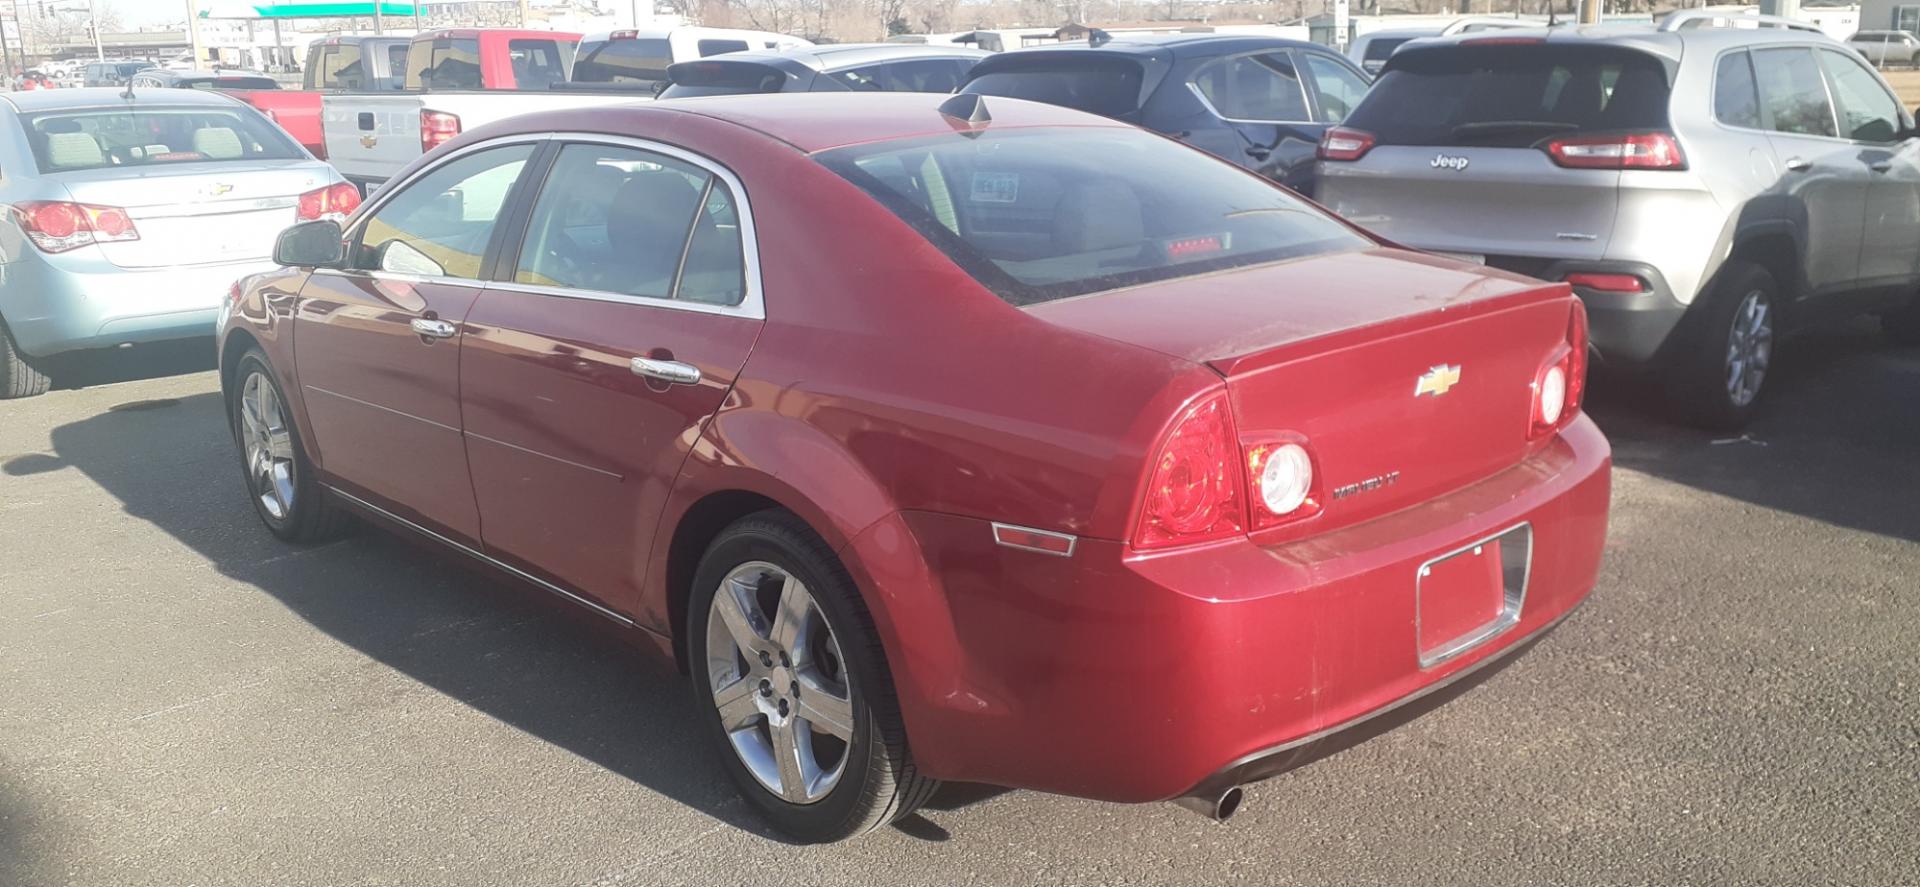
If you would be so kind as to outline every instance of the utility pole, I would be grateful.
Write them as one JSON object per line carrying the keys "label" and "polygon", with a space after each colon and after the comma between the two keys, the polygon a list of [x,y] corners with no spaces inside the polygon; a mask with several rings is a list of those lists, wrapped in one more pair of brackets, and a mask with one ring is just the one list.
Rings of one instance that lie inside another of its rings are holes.
{"label": "utility pole", "polygon": [[100,37],[97,17],[95,11],[94,0],[88,0],[88,11],[89,17],[88,28],[96,53],[96,61],[104,61],[104,54]]}
{"label": "utility pole", "polygon": [[381,7],[381,0],[373,0],[373,33],[377,36],[383,34],[383,23]]}
{"label": "utility pole", "polygon": [[1600,23],[1601,17],[1601,6],[1605,0],[1580,0],[1579,21],[1581,25],[1596,25]]}
{"label": "utility pole", "polygon": [[200,65],[202,56],[202,48],[198,28],[198,11],[196,5],[196,0],[186,0],[186,9],[187,15],[186,28],[190,46],[190,66],[197,69]]}

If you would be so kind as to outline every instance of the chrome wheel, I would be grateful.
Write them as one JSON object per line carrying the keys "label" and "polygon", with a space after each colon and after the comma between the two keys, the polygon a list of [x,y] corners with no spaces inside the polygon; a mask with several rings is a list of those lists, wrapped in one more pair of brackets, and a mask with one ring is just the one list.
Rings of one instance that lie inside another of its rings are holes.
{"label": "chrome wheel", "polygon": [[756,561],[737,566],[723,579],[710,607],[705,650],[708,685],[723,728],[740,761],[765,789],[792,804],[809,804],[824,798],[839,782],[846,769],[854,727],[853,684],[833,628],[800,578],[771,563]]}
{"label": "chrome wheel", "polygon": [[241,434],[247,473],[254,495],[265,512],[276,520],[285,520],[292,512],[295,494],[295,469],[291,433],[277,390],[261,371],[253,371],[245,379],[240,400]]}
{"label": "chrome wheel", "polygon": [[1761,388],[1770,360],[1773,334],[1770,304],[1765,293],[1755,289],[1746,295],[1734,313],[1727,345],[1725,384],[1729,398],[1736,407],[1745,407],[1756,398]]}

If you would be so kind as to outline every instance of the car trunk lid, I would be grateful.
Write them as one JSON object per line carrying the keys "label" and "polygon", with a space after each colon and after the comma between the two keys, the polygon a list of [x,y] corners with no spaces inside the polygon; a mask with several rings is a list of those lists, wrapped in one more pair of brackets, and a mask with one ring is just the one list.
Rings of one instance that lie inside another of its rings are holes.
{"label": "car trunk lid", "polygon": [[1325,511],[1312,524],[1320,532],[1390,513],[1478,481],[1519,463],[1532,449],[1529,433],[1535,378],[1567,334],[1572,300],[1566,288],[1499,272],[1468,269],[1442,258],[1382,248],[1279,263],[1038,305],[1025,310],[1044,320],[1205,364],[1224,376],[1236,426],[1244,443],[1286,433],[1305,436],[1315,457]]}
{"label": "car trunk lid", "polygon": [[100,244],[101,253],[117,267],[143,268],[263,259],[271,256],[278,232],[295,222],[298,195],[327,186],[334,178],[318,163],[275,161],[184,164],[133,169],[114,168],[58,173],[75,202],[125,208],[140,237],[136,240]]}

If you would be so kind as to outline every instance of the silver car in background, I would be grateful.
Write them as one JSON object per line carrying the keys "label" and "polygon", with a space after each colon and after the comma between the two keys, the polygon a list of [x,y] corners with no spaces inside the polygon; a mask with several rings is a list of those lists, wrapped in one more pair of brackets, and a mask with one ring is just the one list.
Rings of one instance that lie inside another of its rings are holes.
{"label": "silver car in background", "polygon": [[1881,67],[1898,66],[1911,66],[1920,67],[1920,38],[1906,31],[1891,30],[1859,31],[1848,39],[1848,45],[1869,61]]}
{"label": "silver car in background", "polygon": [[222,94],[185,90],[127,92],[119,89],[79,89],[0,94],[0,288],[0,398],[39,394],[49,386],[44,359],[64,352],[213,334],[217,309],[239,276],[274,267],[270,256],[279,231],[297,221],[345,215],[359,199],[330,166],[314,159],[259,112]]}
{"label": "silver car in background", "polygon": [[1393,241],[1571,285],[1589,310],[1592,340],[1603,363],[1657,380],[1683,419],[1710,427],[1736,427],[1750,419],[1772,361],[1776,331],[1855,313],[1879,313],[1891,338],[1920,342],[1920,149],[1911,115],[1860,55],[1804,24],[1778,18],[1675,12],[1657,28],[1552,28],[1426,40],[1399,49],[1358,109],[1321,141],[1318,197],[1327,207]]}

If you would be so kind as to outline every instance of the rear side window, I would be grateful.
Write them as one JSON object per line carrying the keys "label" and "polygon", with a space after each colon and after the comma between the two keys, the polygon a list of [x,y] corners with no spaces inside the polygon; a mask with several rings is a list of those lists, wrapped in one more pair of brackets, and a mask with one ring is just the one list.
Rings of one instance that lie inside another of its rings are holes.
{"label": "rear side window", "polygon": [[1363,60],[1370,62],[1383,62],[1388,58],[1402,45],[1412,38],[1380,38],[1368,42],[1363,54]]}
{"label": "rear side window", "polygon": [[509,61],[514,75],[514,87],[520,89],[548,89],[553,83],[566,82],[571,65],[574,45],[540,39],[515,39],[508,42]]}
{"label": "rear side window", "polygon": [[1902,117],[1898,103],[1877,77],[1856,58],[1837,50],[1821,49],[1819,55],[1832,80],[1834,97],[1839,106],[1843,137],[1864,142],[1885,143],[1894,141],[1901,128]]}
{"label": "rear side window", "polygon": [[973,137],[956,134],[848,147],[823,153],[819,162],[863,189],[934,243],[984,285],[1012,304],[1029,305],[1081,294],[1313,254],[1368,248],[1371,242],[1284,189],[1166,139],[1135,129],[991,130]]}
{"label": "rear side window", "polygon": [[1304,91],[1290,58],[1282,53],[1227,58],[1208,65],[1194,76],[1193,85],[1218,115],[1226,119],[1260,121],[1305,121],[1310,119]]}
{"label": "rear side window", "polygon": [[194,162],[239,162],[300,158],[301,151],[279,128],[257,114],[205,108],[170,108],[145,105],[135,112],[110,109],[24,115],[21,119],[41,173],[49,173],[109,167],[146,166]]}
{"label": "rear side window", "polygon": [[780,92],[789,80],[779,69],[757,63],[726,61],[703,61],[677,64],[670,69],[671,84],[660,93],[660,98],[671,98]]}
{"label": "rear side window", "polygon": [[478,90],[483,87],[480,63],[479,41],[475,38],[439,38],[431,41],[430,47],[424,49],[416,42],[408,57],[407,88],[454,89]]}
{"label": "rear side window", "polygon": [[1763,108],[1771,129],[1784,133],[1823,136],[1836,136],[1833,112],[1819,66],[1811,49],[1803,48],[1754,49],[1753,54]]}
{"label": "rear side window", "polygon": [[1723,55],[1718,61],[1714,84],[1714,110],[1716,118],[1727,125],[1755,129],[1762,127],[1757,86],[1747,53],[1742,50]]}
{"label": "rear side window", "polygon": [[664,39],[614,39],[602,41],[590,41],[582,44],[572,74],[574,82],[591,83],[648,83],[667,79],[667,67],[673,63],[669,42]]}
{"label": "rear side window", "polygon": [[1103,116],[1116,117],[1137,111],[1143,75],[1137,62],[1122,58],[1086,58],[1081,59],[1049,59],[1043,64],[1032,63],[1010,70],[1001,70],[980,74],[968,82],[961,92],[1024,99],[1067,107]]}
{"label": "rear side window", "polygon": [[536,202],[515,273],[516,282],[719,305],[737,305],[744,297],[744,258],[737,215],[729,188],[703,169],[674,158],[635,149],[600,145],[569,145],[560,152]]}
{"label": "rear side window", "polygon": [[1392,56],[1387,69],[1346,125],[1372,133],[1379,145],[1530,147],[1545,139],[1587,132],[1663,130],[1668,126],[1669,87],[1666,69],[1658,60],[1639,52],[1610,47],[1537,44],[1416,48]]}
{"label": "rear side window", "polygon": [[[853,91],[876,91],[950,93],[958,89],[970,64],[966,61],[943,59],[921,59],[871,65],[829,73],[825,78],[828,82]],[[824,91],[818,87],[814,91]]]}

